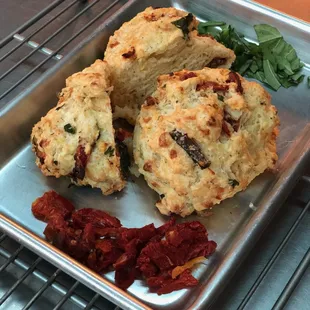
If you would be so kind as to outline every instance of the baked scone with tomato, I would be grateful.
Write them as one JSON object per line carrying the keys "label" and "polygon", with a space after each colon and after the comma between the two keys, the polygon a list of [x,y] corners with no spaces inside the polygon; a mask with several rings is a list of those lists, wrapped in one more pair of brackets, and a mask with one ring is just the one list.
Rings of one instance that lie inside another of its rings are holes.
{"label": "baked scone with tomato", "polygon": [[182,71],[159,77],[157,89],[151,96],[147,98],[141,109],[134,132],[134,155],[135,161],[149,186],[160,194],[160,200],[156,205],[162,214],[175,213],[185,217],[195,211],[199,213],[208,209],[228,198],[245,189],[254,178],[269,168],[273,168],[277,160],[276,143],[279,121],[276,108],[271,104],[271,97],[259,83],[247,81],[237,73],[224,69],[215,69],[205,68],[199,71]]}
{"label": "baked scone with tomato", "polygon": [[234,52],[216,41],[212,36],[199,35],[197,31],[198,22],[192,14],[175,8],[161,8],[155,9],[150,7],[125,23],[110,37],[105,54],[105,59],[111,67],[114,89],[111,95],[112,104],[115,110],[114,116],[126,119],[134,125],[140,108],[146,97],[156,90],[156,80],[159,75],[184,69],[195,70],[201,69],[206,66],[213,67],[224,67],[229,68],[235,58]]}
{"label": "baked scone with tomato", "polygon": [[36,155],[36,163],[45,176],[70,176],[73,182],[78,185],[89,185],[93,187],[100,188],[105,195],[121,190],[126,185],[120,167],[120,156],[115,142],[114,131],[112,124],[112,114],[109,95],[112,90],[112,85],[110,79],[110,69],[105,61],[97,60],[94,64],[80,72],[74,74],[66,79],[66,87],[61,91],[57,105],[48,112],[34,127],[31,134],[32,148]]}

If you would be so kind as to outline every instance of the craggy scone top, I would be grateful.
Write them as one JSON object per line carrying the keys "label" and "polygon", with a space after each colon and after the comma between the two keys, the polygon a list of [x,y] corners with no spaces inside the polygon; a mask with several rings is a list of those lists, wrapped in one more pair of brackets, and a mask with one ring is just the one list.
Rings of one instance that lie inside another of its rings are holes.
{"label": "craggy scone top", "polygon": [[105,54],[105,59],[111,67],[114,90],[111,95],[112,104],[115,108],[115,117],[122,117],[134,124],[141,105],[147,96],[156,90],[156,79],[160,75],[184,69],[195,70],[201,69],[206,66],[215,67],[224,67],[229,68],[235,57],[234,52],[216,41],[212,36],[198,35],[197,30],[198,22],[194,16],[187,12],[173,8],[161,8],[155,9],[151,7],[138,14],[128,22],[124,23],[110,38]]}
{"label": "craggy scone top", "polygon": [[247,81],[238,74],[225,69],[212,69],[206,68],[199,71],[182,71],[159,77],[157,89],[152,96],[147,98],[141,109],[135,130],[134,141],[134,157],[140,171],[144,176],[149,186],[159,193],[161,198],[157,205],[161,213],[166,214],[175,213],[185,217],[195,211],[201,212],[245,189],[254,178],[268,168],[273,168],[277,160],[276,147],[276,139],[279,121],[276,109],[271,103],[270,95],[257,83]]}
{"label": "craggy scone top", "polygon": [[52,108],[33,128],[31,138],[33,149],[37,157],[36,163],[44,175],[57,177],[64,176],[70,176],[73,182],[78,185],[90,185],[101,189],[105,195],[122,189],[125,185],[120,168],[120,160],[115,143],[112,122],[112,114],[109,95],[112,89],[110,78],[110,69],[105,61],[97,60],[94,64],[80,72],[74,74],[66,79],[66,86],[59,95],[59,101],[56,107]]}

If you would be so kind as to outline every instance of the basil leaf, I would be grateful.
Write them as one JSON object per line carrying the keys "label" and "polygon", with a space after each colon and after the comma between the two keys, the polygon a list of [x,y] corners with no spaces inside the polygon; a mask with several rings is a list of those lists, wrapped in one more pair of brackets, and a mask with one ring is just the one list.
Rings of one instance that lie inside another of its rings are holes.
{"label": "basil leaf", "polygon": [[265,78],[269,86],[273,88],[274,90],[278,90],[279,89],[281,85],[277,78],[276,74],[272,66],[272,65],[268,59],[264,59],[263,62],[263,66]]}
{"label": "basil leaf", "polygon": [[198,31],[203,30],[205,28],[209,27],[222,26],[226,25],[226,23],[221,21],[208,21],[206,22],[200,22],[198,26]]}
{"label": "basil leaf", "polygon": [[267,79],[266,81],[265,75],[263,71],[257,71],[254,75],[254,77],[258,80],[262,82],[267,83]]}
{"label": "basil leaf", "polygon": [[220,29],[213,27],[202,27],[200,26],[201,22],[198,26],[198,30],[199,34],[203,34],[206,35],[204,34],[212,35],[215,39],[219,41],[219,37],[218,37],[221,32],[221,29]]}
{"label": "basil leaf", "polygon": [[219,94],[217,94],[218,98],[218,100],[222,101],[223,103],[224,99],[224,96],[223,96]]}
{"label": "basil leaf", "polygon": [[302,67],[300,67],[301,65],[303,68],[304,64],[301,63],[299,59],[300,58],[296,58],[289,64],[291,65],[291,69],[294,71],[298,70]]}
{"label": "basil leaf", "polygon": [[288,88],[296,85],[296,84],[291,82],[286,78],[280,78],[279,76],[279,80],[281,84],[284,88]]}
{"label": "basil leaf", "polygon": [[253,61],[251,60],[247,60],[240,68],[238,72],[242,75],[244,75],[247,70],[251,65]]}
{"label": "basil leaf", "polygon": [[235,179],[229,179],[228,182],[228,184],[234,188],[235,186],[239,186],[239,182]]}
{"label": "basil leaf", "polygon": [[64,126],[64,130],[69,133],[74,134],[76,133],[76,128],[74,127],[69,123]]}
{"label": "basil leaf", "polygon": [[294,82],[298,84],[298,83],[302,82],[305,76],[301,71],[298,72],[294,74],[295,75],[290,76],[290,81]]}
{"label": "basil leaf", "polygon": [[190,31],[189,28],[190,25],[193,20],[193,16],[190,12],[187,16],[183,17],[180,19],[172,22],[172,24],[176,26],[178,28],[182,30],[183,34],[183,38],[186,40],[190,39],[188,35]]}
{"label": "basil leaf", "polygon": [[254,28],[257,35],[258,40],[260,44],[272,41],[276,39],[282,38],[282,36],[281,34],[276,28],[266,24],[258,24],[260,25],[255,25]]}
{"label": "basil leaf", "polygon": [[282,53],[281,52],[281,56],[282,56],[287,59],[287,60],[291,62],[297,58],[297,55],[295,50],[290,44],[286,44],[286,45]]}
{"label": "basil leaf", "polygon": [[110,146],[109,146],[104,153],[104,155],[109,155],[107,156],[112,157],[114,154],[114,148],[113,148]]}
{"label": "basil leaf", "polygon": [[216,40],[234,51],[236,56],[236,60],[232,65],[232,70],[239,72],[242,75],[259,80],[276,91],[282,86],[287,88],[301,83],[304,77],[300,70],[304,65],[299,59],[295,50],[291,45],[284,40],[280,32],[274,27],[264,24],[254,26],[259,43],[258,45],[247,41],[242,34],[238,33],[232,26],[220,21],[212,21],[198,24],[198,32],[204,34],[211,34]]}
{"label": "basil leaf", "polygon": [[288,75],[292,75],[295,73],[292,70],[291,65],[288,60],[279,56],[276,56],[277,64],[278,62],[278,67],[280,70],[284,70]]}
{"label": "basil leaf", "polygon": [[286,43],[283,39],[282,37],[282,39],[278,39],[276,43],[272,49],[272,51],[276,54],[280,55],[286,45]]}
{"label": "basil leaf", "polygon": [[257,72],[258,68],[257,62],[255,61],[254,60],[249,68],[252,73],[253,73]]}

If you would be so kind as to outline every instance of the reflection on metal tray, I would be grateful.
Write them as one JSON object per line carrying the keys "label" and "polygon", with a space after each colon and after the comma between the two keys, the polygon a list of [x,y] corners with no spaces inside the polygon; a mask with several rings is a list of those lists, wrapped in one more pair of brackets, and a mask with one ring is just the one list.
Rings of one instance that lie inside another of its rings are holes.
{"label": "reflection on metal tray", "polygon": [[[264,22],[275,25],[297,49],[303,61],[309,62],[307,54],[310,43],[305,40],[310,31],[308,25],[293,20],[287,25],[285,17],[269,10],[264,10],[246,1],[187,1],[169,2],[161,0],[147,1],[130,1],[103,24],[92,36],[82,43],[56,66],[41,78],[33,87],[13,101],[1,111],[0,128],[0,143],[7,146],[0,152],[0,164],[2,168],[0,172],[0,226],[5,232],[94,290],[126,309],[185,309],[189,307],[199,309],[203,306],[210,305],[268,223],[300,176],[310,159],[310,132],[309,119],[310,109],[307,103],[307,91],[303,84],[297,89],[281,90],[273,94],[273,102],[278,108],[282,126],[278,142],[278,148],[280,157],[278,170],[274,174],[266,173],[255,180],[246,191],[214,208],[214,216],[207,218],[199,218],[206,226],[212,239],[218,242],[218,251],[208,262],[206,266],[199,266],[194,275],[200,279],[200,285],[195,288],[161,296],[149,293],[142,281],[136,281],[126,293],[112,284],[113,274],[109,272],[104,279],[45,242],[42,234],[45,224],[33,219],[30,208],[31,202],[45,191],[52,188],[73,200],[78,207],[95,207],[105,210],[120,218],[124,225],[138,227],[153,222],[157,225],[165,221],[165,217],[160,215],[154,207],[157,195],[147,187],[144,181],[140,179],[130,182],[124,192],[104,198],[99,191],[86,188],[67,188],[68,183],[65,179],[59,180],[43,177],[35,165],[28,141],[32,125],[56,103],[56,94],[63,85],[66,77],[90,64],[98,57],[102,57],[109,35],[123,23],[148,6],[167,6],[172,5],[192,12],[203,19],[214,19],[225,20],[244,32],[250,39],[254,33],[251,24],[258,22]],[[195,215],[187,219],[196,219]]]}

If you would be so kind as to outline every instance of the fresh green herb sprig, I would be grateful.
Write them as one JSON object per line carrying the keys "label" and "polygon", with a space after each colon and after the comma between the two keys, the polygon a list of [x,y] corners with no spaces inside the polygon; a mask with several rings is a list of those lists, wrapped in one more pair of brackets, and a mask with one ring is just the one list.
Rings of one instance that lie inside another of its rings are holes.
{"label": "fresh green herb sprig", "polygon": [[189,35],[188,37],[190,31],[189,27],[194,18],[192,14],[190,13],[184,17],[181,18],[177,20],[172,22],[172,24],[176,26],[178,28],[182,30],[183,34],[183,38],[186,40],[190,39],[189,38]]}
{"label": "fresh green herb sprig", "polygon": [[[232,66],[232,69],[250,78],[254,78],[264,83],[276,91],[282,86],[286,88],[300,84],[303,80],[304,76],[301,71],[304,65],[299,59],[295,50],[291,45],[286,42],[281,34],[276,28],[266,24],[260,24],[254,26],[258,41],[258,45],[245,40],[243,35],[237,32],[232,26],[220,21],[199,22],[198,29],[199,34],[208,34],[213,36],[216,40],[234,51],[236,55],[236,59]],[[308,77],[308,84],[310,84],[310,80]]]}

